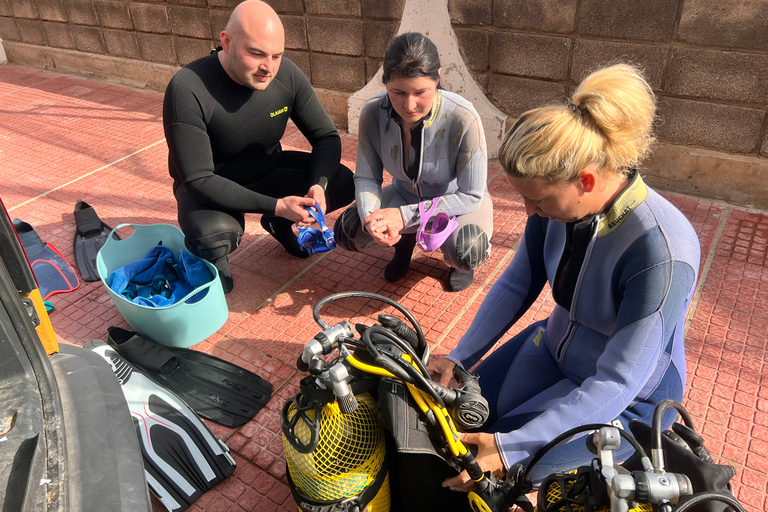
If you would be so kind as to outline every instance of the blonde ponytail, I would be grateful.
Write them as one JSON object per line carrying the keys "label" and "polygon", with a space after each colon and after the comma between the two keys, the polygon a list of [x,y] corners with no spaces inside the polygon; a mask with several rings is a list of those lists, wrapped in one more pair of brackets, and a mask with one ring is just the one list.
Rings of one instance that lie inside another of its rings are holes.
{"label": "blonde ponytail", "polygon": [[653,141],[652,126],[655,115],[655,97],[650,87],[636,68],[626,64],[617,64],[594,72],[585,78],[575,91],[571,102],[567,105],[546,106],[525,112],[505,137],[499,153],[499,159],[507,172],[518,178],[544,178],[556,182],[566,182],[576,179],[580,171],[592,163],[602,172],[626,173],[640,164],[648,155]]}

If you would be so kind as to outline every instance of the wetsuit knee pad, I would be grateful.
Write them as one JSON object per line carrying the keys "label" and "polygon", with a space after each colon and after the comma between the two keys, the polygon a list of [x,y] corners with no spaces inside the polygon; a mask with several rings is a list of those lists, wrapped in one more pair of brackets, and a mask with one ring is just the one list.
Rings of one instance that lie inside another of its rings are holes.
{"label": "wetsuit knee pad", "polygon": [[462,270],[473,270],[478,268],[484,264],[490,256],[490,242],[486,232],[479,226],[475,224],[468,224],[460,228],[457,234],[456,245],[457,267]]}
{"label": "wetsuit knee pad", "polygon": [[195,255],[209,261],[214,261],[222,258],[236,249],[240,243],[241,237],[238,233],[232,232],[223,232],[200,239],[194,240],[185,240],[185,244],[190,252]]}
{"label": "wetsuit knee pad", "polygon": [[339,216],[334,225],[334,237],[337,244],[346,250],[350,251],[359,252],[353,240],[361,230],[362,226],[356,206],[354,204],[348,208]]}

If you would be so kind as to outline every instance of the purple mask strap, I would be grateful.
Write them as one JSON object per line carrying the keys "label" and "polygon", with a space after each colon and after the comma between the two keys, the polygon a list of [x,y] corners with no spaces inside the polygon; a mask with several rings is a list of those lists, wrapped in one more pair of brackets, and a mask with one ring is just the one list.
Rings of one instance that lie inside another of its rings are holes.
{"label": "purple mask strap", "polygon": [[433,213],[436,209],[440,201],[441,197],[438,196],[432,200],[432,204],[429,210],[425,212],[424,207],[425,201],[419,202],[420,220],[420,230],[423,231],[425,230],[428,223],[431,218]]}

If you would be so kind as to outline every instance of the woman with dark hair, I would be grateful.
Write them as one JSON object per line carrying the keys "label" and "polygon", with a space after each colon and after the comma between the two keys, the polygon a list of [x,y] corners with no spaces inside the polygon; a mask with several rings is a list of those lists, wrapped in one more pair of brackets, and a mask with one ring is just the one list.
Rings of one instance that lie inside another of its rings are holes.
{"label": "woman with dark hair", "polygon": [[[529,309],[548,283],[555,306],[548,318],[531,324],[499,346],[476,369],[483,395],[488,399],[491,414],[481,433],[463,434],[462,440],[478,447],[477,459],[483,469],[500,475],[517,463],[527,463],[545,444],[574,427],[592,423],[611,423],[628,431],[633,418],[650,425],[655,407],[665,399],[682,400],[686,373],[684,338],[686,313],[695,289],[700,257],[698,236],[684,215],[644,183],[637,168],[650,151],[656,100],[650,86],[636,69],[623,63],[595,71],[581,82],[568,105],[550,105],[525,112],[505,137],[498,155],[511,185],[522,197],[528,217],[525,232],[512,261],[487,294],[466,334],[446,357],[429,362],[444,384],[450,380],[455,363],[469,369],[478,362]],[[560,445],[545,456],[530,472],[534,480],[589,464],[592,457],[581,438]],[[474,486],[465,473],[442,484],[465,492]],[[613,455],[620,462],[634,451],[626,442]],[[675,411],[664,414],[664,428],[670,427]]]}
{"label": "woman with dark hair", "polygon": [[[441,213],[454,218],[458,223],[439,246],[450,269],[447,287],[452,291],[460,291],[472,285],[474,273],[490,256],[490,240],[493,224],[492,203],[486,187],[487,169],[486,145],[481,119],[472,104],[458,95],[439,88],[440,62],[436,46],[423,34],[410,32],[399,35],[390,42],[383,62],[383,81],[388,91],[372,98],[364,106],[360,114],[358,154],[355,175],[356,202],[341,215],[335,225],[336,242],[343,248],[353,251],[366,251],[395,246],[395,255],[385,269],[386,280],[398,281],[407,274],[419,231],[431,234],[433,215]],[[392,184],[382,188],[384,169],[392,176]],[[422,248],[433,249],[427,244],[420,244]]]}

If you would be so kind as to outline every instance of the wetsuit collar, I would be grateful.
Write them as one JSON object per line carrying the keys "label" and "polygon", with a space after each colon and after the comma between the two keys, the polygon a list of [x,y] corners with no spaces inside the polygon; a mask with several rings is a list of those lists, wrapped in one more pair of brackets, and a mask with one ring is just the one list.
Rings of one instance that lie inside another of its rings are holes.
{"label": "wetsuit collar", "polygon": [[600,218],[597,237],[606,236],[621,225],[631,212],[645,200],[647,196],[647,187],[640,176],[639,172],[635,170],[633,175],[629,183]]}
{"label": "wetsuit collar", "polygon": [[433,101],[433,105],[430,114],[423,120],[425,129],[429,128],[437,118],[438,113],[440,109],[441,99],[442,101],[442,95],[440,89],[436,89]]}

